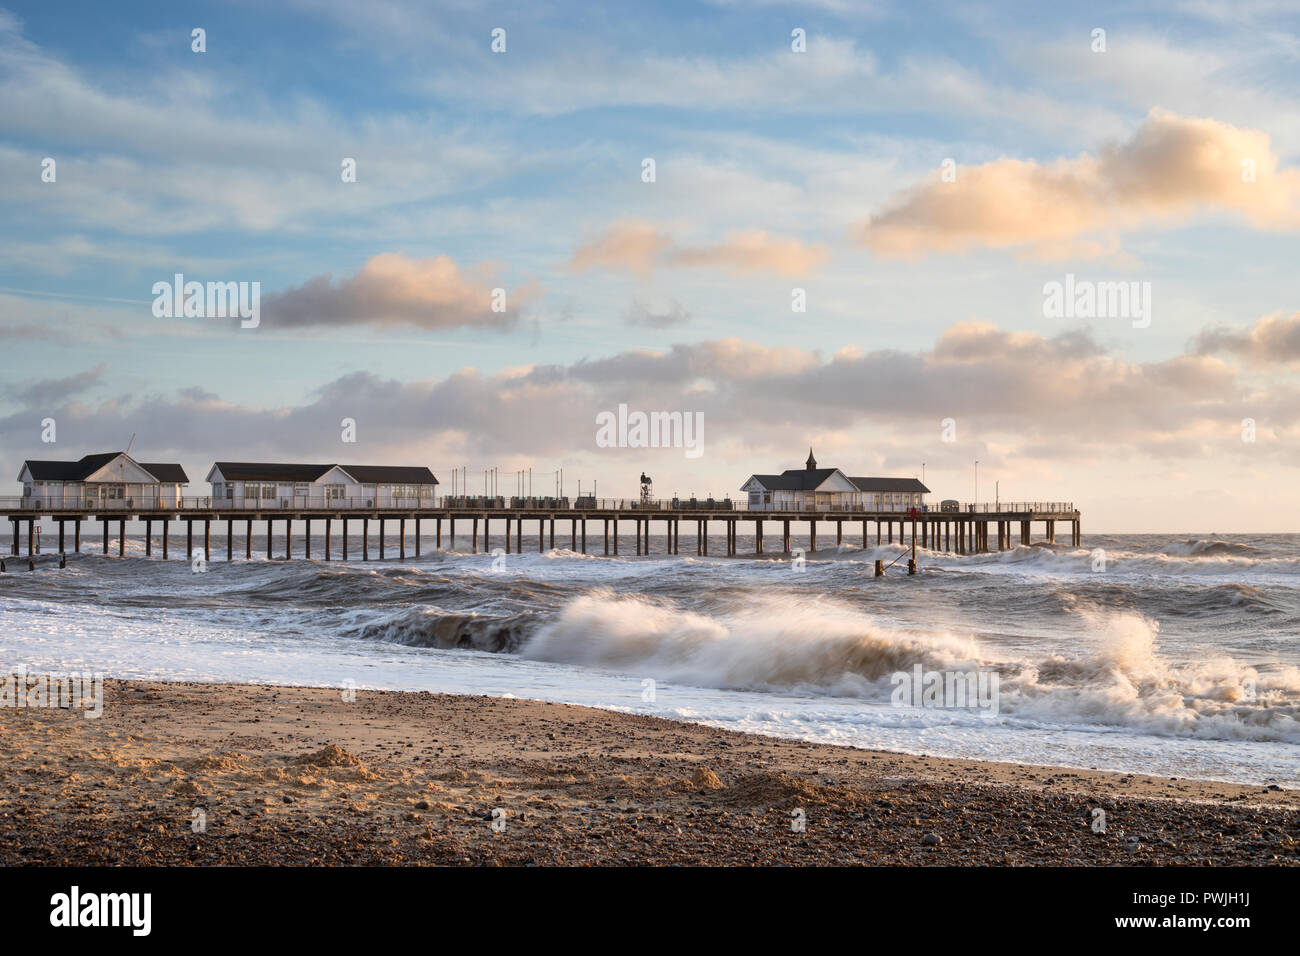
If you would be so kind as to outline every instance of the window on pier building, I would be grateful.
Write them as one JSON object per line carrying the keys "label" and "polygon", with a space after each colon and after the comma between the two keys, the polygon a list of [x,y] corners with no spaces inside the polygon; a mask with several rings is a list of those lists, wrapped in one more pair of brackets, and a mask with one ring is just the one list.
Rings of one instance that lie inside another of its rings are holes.
{"label": "window on pier building", "polygon": [[342,500],[345,496],[345,490],[346,486],[342,484],[332,484],[324,486],[326,500]]}
{"label": "window on pier building", "polygon": [[309,495],[309,485],[305,483],[296,483],[293,487],[293,495],[297,497],[305,497]]}

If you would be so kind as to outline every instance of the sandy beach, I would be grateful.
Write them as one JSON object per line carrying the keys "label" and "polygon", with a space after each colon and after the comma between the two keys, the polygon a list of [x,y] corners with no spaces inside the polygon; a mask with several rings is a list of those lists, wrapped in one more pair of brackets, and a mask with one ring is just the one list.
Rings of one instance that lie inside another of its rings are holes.
{"label": "sandy beach", "polygon": [[[1300,793],[1215,782],[893,754],[755,736],[674,721],[536,701],[415,693],[358,691],[350,702],[339,689],[110,681],[99,720],[58,709],[0,709],[0,861],[5,864],[250,865],[446,864],[453,865],[671,865],[675,864],[1066,865],[1293,865],[1300,862]],[[1096,807],[1105,811],[1105,832],[1093,832]]]}

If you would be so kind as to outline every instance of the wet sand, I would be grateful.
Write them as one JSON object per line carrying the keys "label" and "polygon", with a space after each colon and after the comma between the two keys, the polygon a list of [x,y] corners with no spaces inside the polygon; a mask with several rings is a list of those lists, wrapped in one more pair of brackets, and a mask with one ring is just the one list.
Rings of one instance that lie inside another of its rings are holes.
{"label": "wet sand", "polygon": [[[102,718],[89,721],[73,710],[0,708],[0,864],[333,865],[400,864],[498,865],[851,864],[888,865],[1295,865],[1300,862],[1300,792],[1140,775],[903,755],[755,736],[668,720],[537,701],[415,693],[358,691],[349,703],[339,689],[109,681]],[[1105,832],[1093,831],[1096,809],[1105,811]]]}

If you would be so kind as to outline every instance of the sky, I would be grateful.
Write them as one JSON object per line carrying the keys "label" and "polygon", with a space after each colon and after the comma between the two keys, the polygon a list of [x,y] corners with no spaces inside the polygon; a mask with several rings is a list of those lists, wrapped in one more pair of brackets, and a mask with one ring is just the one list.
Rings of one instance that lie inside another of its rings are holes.
{"label": "sky", "polygon": [[[550,493],[562,468],[566,491],[633,497],[644,471],[660,496],[736,496],[748,475],[801,467],[808,452],[851,475],[923,476],[935,498],[1074,501],[1086,532],[1300,532],[1300,269],[1300,2],[1039,3],[731,2],[624,4],[306,0],[176,4],[121,1],[0,5],[0,494],[17,494],[21,462],[131,448],[137,460],[182,462],[198,495],[213,460],[428,464],[447,490],[458,467],[478,494],[491,468],[504,495],[529,468],[536,493]],[[596,418],[619,407],[703,417],[701,448],[603,447]],[[155,288],[180,273],[186,281],[260,284],[257,324],[217,315],[160,315]]]}

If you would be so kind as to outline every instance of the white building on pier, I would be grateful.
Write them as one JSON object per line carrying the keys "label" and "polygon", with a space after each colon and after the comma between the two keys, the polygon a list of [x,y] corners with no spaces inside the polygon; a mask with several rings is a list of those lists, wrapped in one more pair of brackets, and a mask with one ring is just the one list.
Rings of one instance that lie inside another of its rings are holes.
{"label": "white building on pier", "polygon": [[180,507],[188,478],[181,465],[173,463],[138,463],[123,451],[83,456],[79,461],[25,460],[18,477],[23,489],[24,508],[79,508],[87,510]]}
{"label": "white building on pier", "polygon": [[811,450],[804,468],[787,470],[778,475],[753,475],[740,487],[748,496],[748,511],[832,511],[905,512],[911,508],[923,508],[929,489],[916,478],[874,477],[850,477],[837,468],[819,468]]}
{"label": "white building on pier", "polygon": [[426,466],[413,466],[216,462],[205,479],[212,485],[212,506],[216,508],[278,508],[330,507],[381,508],[429,507],[434,504],[438,480]]}

